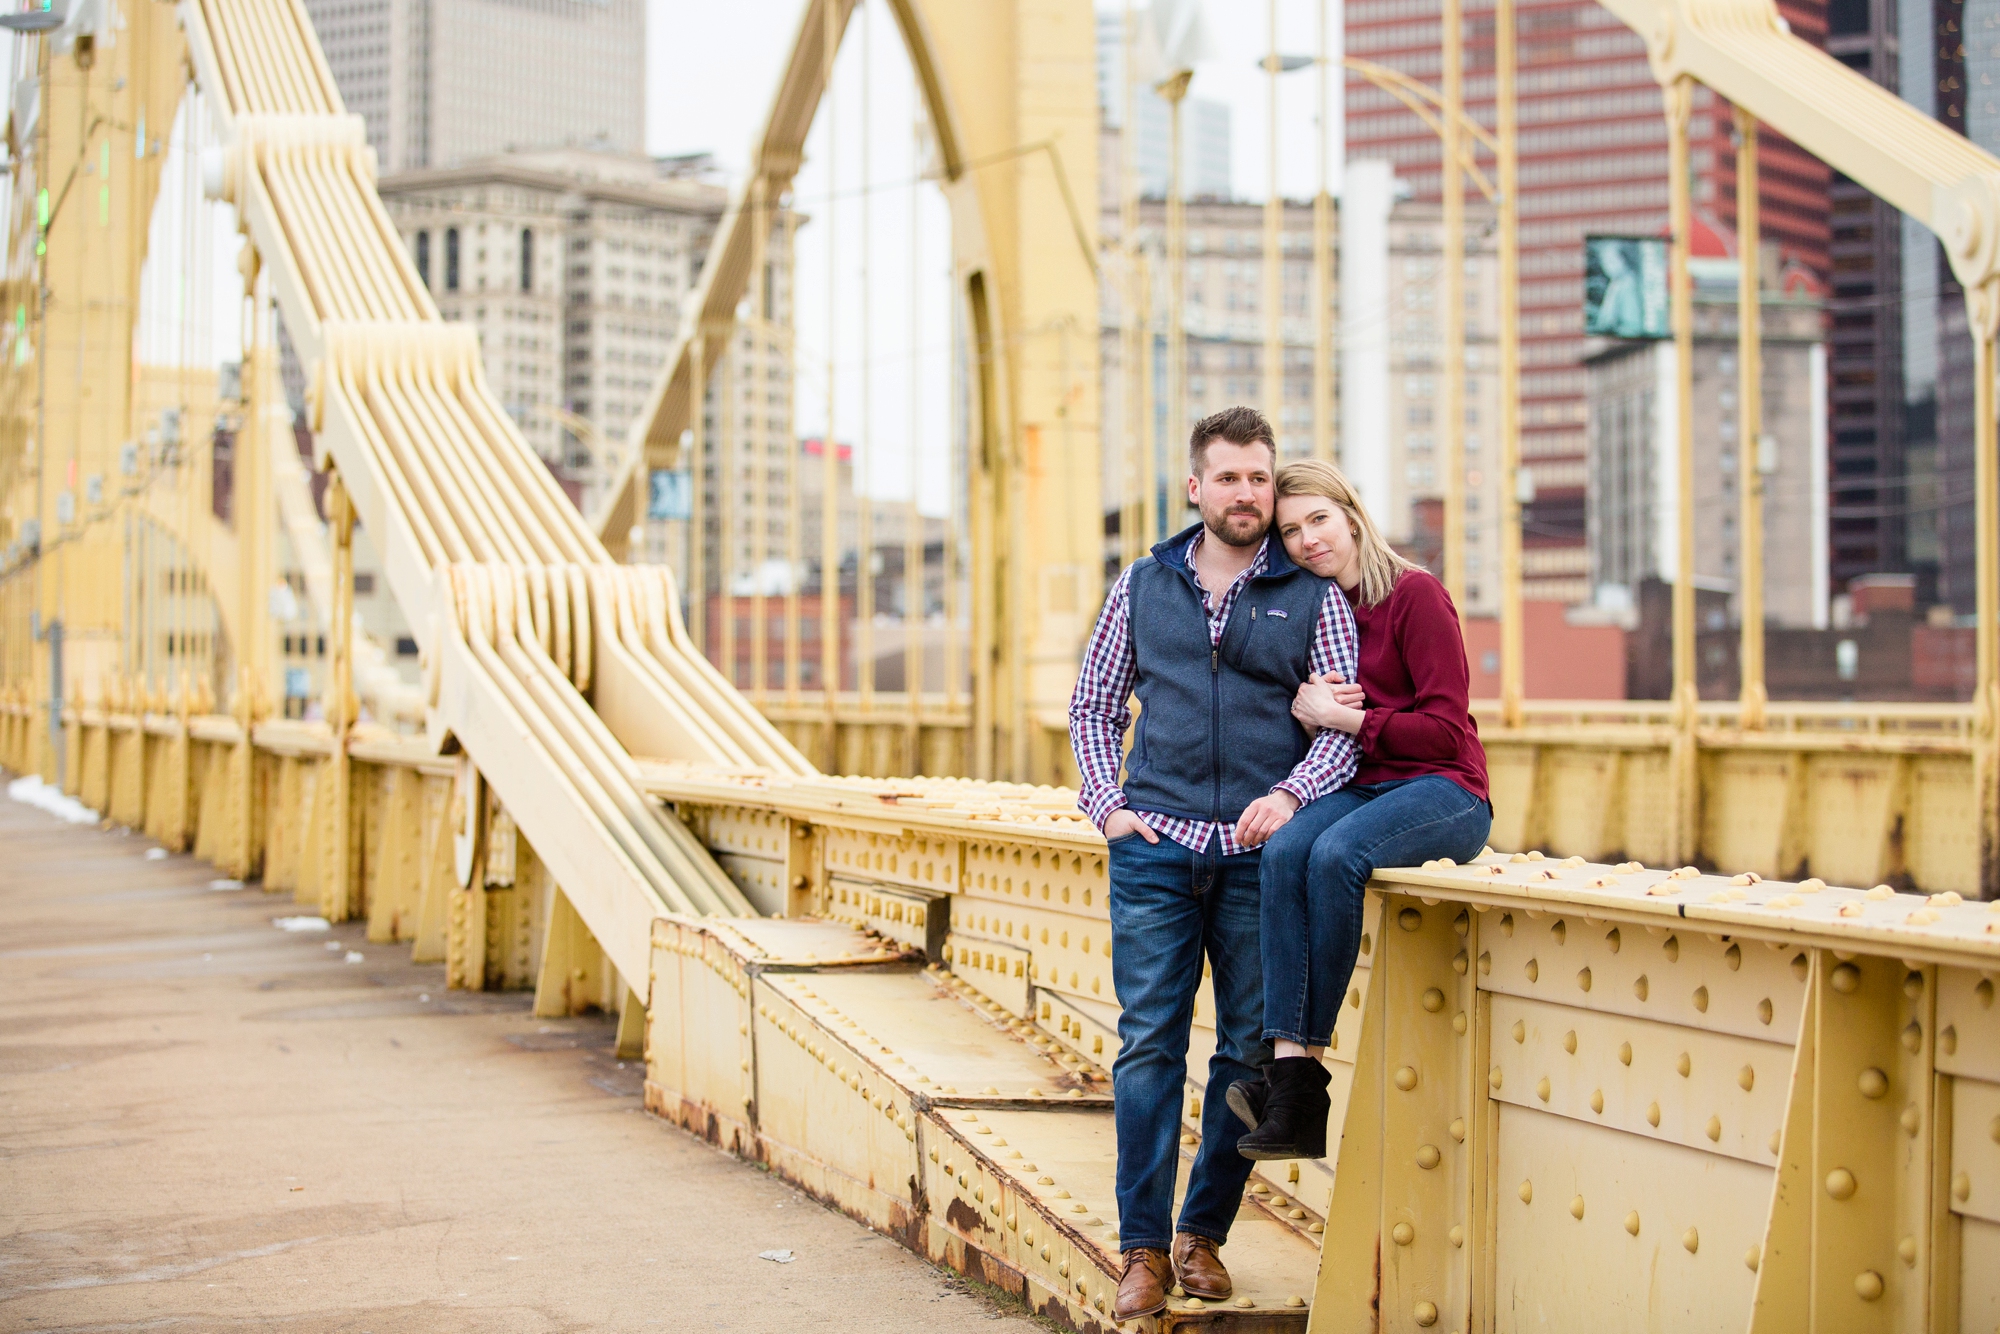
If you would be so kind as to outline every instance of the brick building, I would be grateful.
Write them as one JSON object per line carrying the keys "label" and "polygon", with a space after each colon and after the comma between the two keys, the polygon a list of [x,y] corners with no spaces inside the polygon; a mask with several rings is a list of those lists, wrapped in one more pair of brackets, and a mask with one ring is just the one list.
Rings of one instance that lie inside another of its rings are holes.
{"label": "brick building", "polygon": [[[1662,234],[1668,226],[1667,139],[1661,99],[1641,38],[1600,5],[1584,0],[1522,6],[1518,16],[1523,465],[1533,480],[1535,497],[1524,510],[1524,562],[1527,596],[1576,601],[1587,596],[1585,376],[1583,362],[1581,239],[1588,234]],[[1828,173],[1823,165],[1775,135],[1766,134],[1761,158],[1764,235],[1780,244],[1781,257],[1823,275],[1828,271]],[[1419,119],[1392,96],[1350,73],[1345,96],[1348,157],[1389,159],[1420,202],[1441,199],[1438,141]],[[1440,76],[1438,0],[1346,0],[1346,50],[1434,85]],[[1696,211],[1733,227],[1735,175],[1730,108],[1719,97],[1698,88],[1690,132]],[[1465,9],[1465,96],[1468,113],[1489,127],[1494,122],[1493,11],[1490,0],[1470,0]],[[1797,34],[1820,41],[1826,24],[1819,6],[1788,3],[1779,6]]]}

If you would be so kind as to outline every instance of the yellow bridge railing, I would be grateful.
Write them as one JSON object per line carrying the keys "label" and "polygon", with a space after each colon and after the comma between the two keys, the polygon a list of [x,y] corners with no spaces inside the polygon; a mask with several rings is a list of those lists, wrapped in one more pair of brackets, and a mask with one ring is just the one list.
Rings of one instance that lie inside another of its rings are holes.
{"label": "yellow bridge railing", "polygon": [[[2000,912],[1950,893],[1930,897],[1526,853],[1382,871],[1370,896],[1361,964],[1329,1055],[1341,1138],[1336,1161],[1260,1164],[1227,1249],[1238,1292],[1220,1311],[1180,1298],[1153,1326],[1312,1328],[1983,1330],[2000,1318],[2000,1032]],[[485,799],[470,865],[458,857],[465,775],[414,741],[363,726],[349,740],[352,800],[342,819],[329,795],[337,748],[320,724],[259,723],[248,746],[231,718],[70,712],[63,728],[78,797],[115,818],[332,914],[345,903],[378,941],[405,940],[462,988],[534,988],[537,1013],[617,1012],[621,1046],[646,1058],[648,1107],[1073,1329],[1106,1328],[1118,1254],[1108,1071],[1118,1052],[1103,842],[1063,789],[945,780],[833,778],[638,760],[638,782],[711,852],[760,917],[658,917],[648,945],[650,1010],[625,985],[505,809]],[[1214,1011],[1203,986],[1188,1068],[1186,1139],[1196,1136]],[[43,718],[19,699],[0,706],[0,762],[18,769]],[[334,847],[355,849],[344,892]]]}

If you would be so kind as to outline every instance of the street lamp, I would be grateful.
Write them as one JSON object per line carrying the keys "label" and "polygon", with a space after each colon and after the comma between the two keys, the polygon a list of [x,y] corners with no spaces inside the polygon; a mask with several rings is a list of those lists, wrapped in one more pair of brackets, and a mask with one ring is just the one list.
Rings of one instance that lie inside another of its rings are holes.
{"label": "street lamp", "polygon": [[0,16],[0,28],[26,34],[38,34],[58,28],[65,22],[67,14],[45,7],[31,8]]}

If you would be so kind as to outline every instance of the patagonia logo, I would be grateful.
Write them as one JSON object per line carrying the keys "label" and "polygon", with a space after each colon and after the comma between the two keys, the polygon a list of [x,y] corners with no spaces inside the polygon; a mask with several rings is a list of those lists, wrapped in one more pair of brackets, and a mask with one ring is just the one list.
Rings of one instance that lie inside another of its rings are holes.
{"label": "patagonia logo", "polygon": [[1267,610],[1265,614],[1270,617],[1282,619],[1288,619],[1288,614],[1284,609],[1273,608]]}

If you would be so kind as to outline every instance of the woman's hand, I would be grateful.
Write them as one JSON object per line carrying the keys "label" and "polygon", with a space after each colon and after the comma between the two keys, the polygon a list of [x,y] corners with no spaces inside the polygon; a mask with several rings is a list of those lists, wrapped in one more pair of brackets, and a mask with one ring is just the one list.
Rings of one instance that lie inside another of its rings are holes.
{"label": "woman's hand", "polygon": [[1333,729],[1352,734],[1357,732],[1363,724],[1365,697],[1359,684],[1346,682],[1336,673],[1314,675],[1299,687],[1292,705],[1292,713],[1297,720],[1309,728],[1317,730]]}

